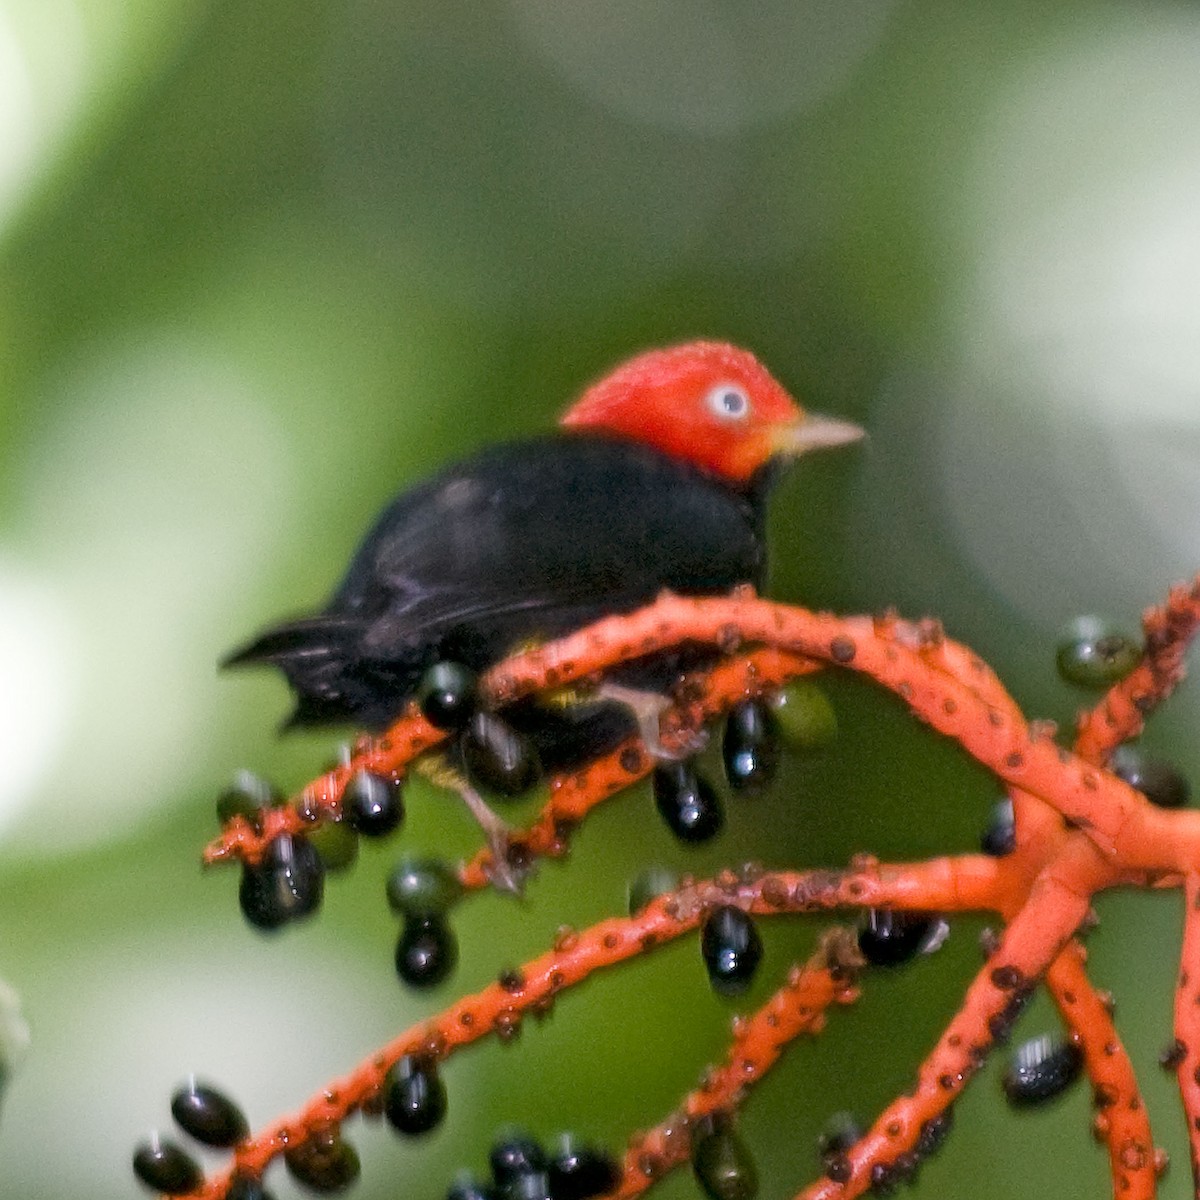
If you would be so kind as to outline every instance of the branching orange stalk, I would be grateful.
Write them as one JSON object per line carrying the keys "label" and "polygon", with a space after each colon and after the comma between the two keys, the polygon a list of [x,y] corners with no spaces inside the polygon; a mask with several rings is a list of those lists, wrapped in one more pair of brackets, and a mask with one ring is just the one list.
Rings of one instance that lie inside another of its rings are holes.
{"label": "branching orange stalk", "polygon": [[[1026,721],[991,670],[969,650],[945,638],[937,623],[817,614],[739,593],[727,599],[664,598],[638,613],[611,619],[497,665],[481,682],[485,702],[498,707],[530,694],[588,682],[619,663],[685,642],[713,644],[727,657],[679,690],[663,736],[685,735],[746,696],[768,692],[798,674],[831,667],[857,671],[897,694],[917,717],[958,742],[1010,789],[1016,821],[1016,849],[1001,859],[974,854],[895,866],[861,856],[846,870],[727,875],[662,896],[634,918],[613,919],[567,937],[511,977],[461,1001],[402,1035],[292,1116],[241,1142],[229,1172],[206,1180],[198,1196],[220,1200],[236,1176],[256,1176],[286,1147],[339,1125],[351,1112],[375,1102],[388,1067],[410,1052],[437,1060],[491,1032],[503,1035],[595,970],[613,965],[690,931],[713,906],[731,903],[759,915],[875,908],[997,913],[1006,926],[957,1013],[918,1071],[915,1088],[891,1104],[831,1172],[800,1194],[807,1200],[842,1200],[907,1177],[994,1044],[1004,1037],[1032,988],[1044,982],[1083,1053],[1099,1109],[1094,1127],[1108,1148],[1115,1197],[1150,1200],[1165,1162],[1154,1146],[1134,1075],[1104,1001],[1088,981],[1077,932],[1089,923],[1091,898],[1114,885],[1184,888],[1187,914],[1176,1018],[1176,1066],[1196,1164],[1200,1152],[1200,813],[1160,810],[1103,767],[1114,747],[1133,736],[1181,677],[1183,655],[1200,622],[1200,578],[1145,615],[1146,655],[1134,672],[1081,720],[1074,752],[1055,743],[1050,727]],[[848,957],[832,958],[826,941],[819,959],[799,969],[766,1008],[738,1027],[729,1064],[710,1073],[707,1087],[682,1101],[680,1114],[631,1142],[619,1195],[633,1195],[686,1155],[688,1123],[703,1114],[733,1109],[790,1038],[817,1030],[828,1004],[853,996]],[[206,852],[206,861],[258,860],[271,838],[339,817],[342,790],[359,769],[399,778],[415,758],[437,746],[442,736],[413,711],[380,738],[360,741],[350,762],[312,782],[291,804],[265,813],[258,829],[236,817]],[[653,763],[643,747],[633,741],[585,769],[553,781],[547,809],[519,843],[527,855],[561,852],[568,832],[593,805],[649,772]],[[491,864],[481,855],[463,869],[464,883],[484,884]]]}

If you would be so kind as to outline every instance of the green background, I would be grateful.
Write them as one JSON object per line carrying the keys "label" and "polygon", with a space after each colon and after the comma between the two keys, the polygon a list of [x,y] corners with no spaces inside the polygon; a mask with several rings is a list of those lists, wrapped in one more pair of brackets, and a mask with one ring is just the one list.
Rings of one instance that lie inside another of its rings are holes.
{"label": "green background", "polygon": [[[1029,713],[1068,722],[1085,699],[1055,679],[1052,653],[1064,621],[1094,609],[1135,627],[1139,610],[1200,565],[1200,20],[1195,5],[841,0],[406,3],[402,0],[4,0],[0,5],[0,976],[20,993],[33,1040],[0,1110],[0,1193],[29,1200],[137,1195],[128,1157],[190,1071],[231,1091],[258,1125],[289,1109],[412,1021],[546,946],[561,923],[580,926],[623,907],[627,879],[652,860],[701,873],[752,858],[774,865],[840,864],[862,849],[893,859],[973,849],[996,791],[987,775],[856,679],[829,682],[842,732],[831,750],[789,764],[771,797],[732,804],[724,837],[693,852],[674,844],[640,790],[606,804],[579,835],[571,862],[545,866],[522,903],[484,895],[457,914],[463,965],[432,999],[397,987],[382,879],[400,848],[468,854],[474,833],[456,802],[414,784],[405,829],[330,885],[320,919],[266,940],[240,920],[234,871],[199,872],[215,796],[242,765],[295,789],[329,758],[336,736],[274,737],[289,702],[277,678],[215,673],[222,653],[270,620],[320,604],[373,513],[392,492],[484,442],[545,428],[583,383],[638,348],[698,335],[750,346],[807,406],[864,422],[866,444],[801,464],[772,504],[773,595],[815,607],[937,615],[992,662]],[[813,941],[818,922],[778,920],[763,927],[768,954],[751,997],[734,1005],[710,994],[691,939],[585,986],[510,1045],[483,1044],[446,1065],[452,1107],[445,1128],[417,1145],[350,1123],[366,1160],[358,1197],[439,1197],[458,1166],[481,1167],[495,1128],[516,1121],[547,1137],[567,1127],[617,1148],[628,1131],[660,1120],[724,1046],[731,1013],[768,994]],[[836,1108],[871,1117],[905,1085],[979,963],[978,922],[963,920],[935,959],[868,979],[862,1001],[792,1053],[745,1107],[742,1128],[760,1166],[763,1200],[790,1196],[816,1173],[815,1133]],[[910,1193],[923,1198],[1105,1195],[1105,1155],[1091,1142],[1086,1087],[1037,1115],[1007,1111],[993,1062],[957,1106],[955,1134]],[[1091,954],[1096,981],[1111,990],[1162,1141],[1177,1160],[1163,1195],[1189,1194],[1182,1115],[1155,1057],[1169,1033],[1179,902],[1170,895],[1103,897]],[[1197,701],[1184,690],[1145,737],[1150,748],[1195,771]],[[1056,1023],[1040,1001],[1017,1030],[1024,1039]],[[278,1198],[297,1194],[279,1169],[268,1184]],[[696,1195],[682,1171],[661,1192]]]}

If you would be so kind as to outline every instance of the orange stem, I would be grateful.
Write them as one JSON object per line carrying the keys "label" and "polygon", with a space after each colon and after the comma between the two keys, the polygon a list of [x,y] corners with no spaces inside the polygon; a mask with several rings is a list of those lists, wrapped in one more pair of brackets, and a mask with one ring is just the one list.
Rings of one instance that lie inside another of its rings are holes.
{"label": "orange stem", "polygon": [[692,1126],[698,1118],[741,1105],[747,1091],[773,1067],[789,1044],[803,1034],[817,1035],[824,1027],[826,1010],[834,1003],[848,1004],[857,999],[856,975],[864,964],[852,932],[836,927],[825,932],[817,951],[805,965],[793,967],[785,984],[752,1016],[735,1018],[733,1042],[724,1064],[705,1073],[702,1085],[685,1097],[679,1110],[653,1129],[634,1136],[625,1154],[622,1179],[612,1194],[613,1200],[632,1200],[671,1170],[690,1160]]}

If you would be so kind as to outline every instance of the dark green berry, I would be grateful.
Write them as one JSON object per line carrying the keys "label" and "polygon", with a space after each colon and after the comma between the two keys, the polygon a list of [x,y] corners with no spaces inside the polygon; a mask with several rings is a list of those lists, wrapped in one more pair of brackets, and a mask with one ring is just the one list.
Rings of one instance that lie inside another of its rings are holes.
{"label": "dark green berry", "polygon": [[1147,757],[1133,747],[1123,745],[1113,754],[1111,765],[1114,774],[1145,795],[1149,801],[1159,807],[1172,809],[1187,807],[1190,802],[1190,786],[1186,778],[1172,765],[1163,761]]}
{"label": "dark green berry", "polygon": [[353,865],[358,855],[358,834],[348,821],[344,820],[327,820],[308,831],[305,835],[319,855],[326,870],[330,872],[342,871]]}
{"label": "dark green berry", "polygon": [[566,1135],[559,1150],[550,1161],[548,1172],[550,1192],[555,1200],[586,1200],[613,1191],[621,1177],[620,1166],[611,1155],[595,1147],[577,1143]]}
{"label": "dark green berry", "polygon": [[697,1180],[710,1200],[752,1200],[758,1190],[757,1172],[752,1158],[748,1150],[726,1119],[708,1119],[701,1122],[693,1136],[691,1155],[691,1163]]}
{"label": "dark green berry", "polygon": [[435,1063],[431,1060],[408,1054],[392,1067],[385,1079],[383,1094],[384,1116],[398,1132],[412,1136],[427,1133],[440,1124],[445,1115],[447,1104],[446,1090]]}
{"label": "dark green berry", "polygon": [[446,922],[438,913],[407,917],[396,947],[395,964],[398,977],[409,986],[422,989],[434,987],[444,981],[452,972],[457,962],[458,950],[456,937]]}
{"label": "dark green berry", "polygon": [[401,782],[364,770],[356,773],[346,786],[342,799],[343,816],[358,833],[369,837],[382,837],[394,831],[403,820],[404,812]]}
{"label": "dark green berry", "polygon": [[420,916],[443,913],[462,896],[463,889],[457,872],[451,864],[442,859],[406,858],[398,862],[388,877],[386,888],[388,902],[393,911],[406,916]]}
{"label": "dark green berry", "polygon": [[244,864],[239,894],[239,899],[244,916],[255,927],[268,931],[277,929],[289,921],[308,916],[319,907],[323,895],[324,866],[317,852],[304,836],[283,834],[275,838],[267,848],[260,864]]}
{"label": "dark green berry", "polygon": [[629,916],[637,916],[654,899],[658,896],[674,890],[679,886],[679,876],[667,868],[660,866],[651,866],[640,872],[629,884],[627,900]]}
{"label": "dark green berry", "polygon": [[944,920],[937,915],[924,912],[884,909],[870,909],[858,933],[859,948],[868,962],[875,966],[892,967],[906,963],[918,955],[936,949],[944,939],[947,929]]}
{"label": "dark green berry", "polygon": [[217,1147],[231,1147],[249,1135],[249,1126],[243,1113],[235,1103],[216,1088],[197,1082],[193,1077],[188,1084],[175,1092],[171,1100],[171,1112],[178,1125],[195,1139],[207,1145]]}
{"label": "dark green berry", "polygon": [[288,1171],[297,1182],[311,1191],[326,1194],[343,1191],[356,1181],[360,1173],[360,1158],[354,1147],[343,1139],[338,1129],[327,1129],[284,1151],[284,1160]]}
{"label": "dark green berry", "polygon": [[784,744],[798,750],[813,750],[827,745],[835,739],[837,734],[837,717],[832,705],[819,685],[808,679],[795,679],[772,696],[769,702],[780,739]]}
{"label": "dark green berry", "polygon": [[202,1174],[198,1165],[186,1152],[175,1143],[161,1138],[155,1133],[149,1141],[138,1146],[133,1157],[133,1170],[139,1180],[156,1191],[170,1195],[186,1194],[196,1189],[202,1181]]}
{"label": "dark green berry", "polygon": [[460,663],[444,661],[435,664],[426,671],[416,692],[416,700],[422,714],[429,723],[439,729],[449,731],[460,729],[469,721],[476,709],[478,701],[478,681],[476,673]]}
{"label": "dark green berry", "polygon": [[762,957],[763,947],[757,928],[752,918],[740,908],[729,904],[714,908],[705,918],[701,930],[701,950],[711,985],[721,995],[730,996],[740,994],[748,988]]}
{"label": "dark green berry", "polygon": [[1103,690],[1118,682],[1131,672],[1141,658],[1142,646],[1126,634],[1113,628],[1099,617],[1088,616],[1077,619],[1057,649],[1056,660],[1059,674],[1069,682],[1088,689]]}
{"label": "dark green berry", "polygon": [[724,812],[720,801],[710,784],[697,773],[690,762],[675,761],[657,764],[653,773],[652,783],[655,803],[659,813],[675,837],[684,842],[695,844],[705,842],[718,834],[724,825]]}
{"label": "dark green berry", "polygon": [[734,791],[747,794],[760,793],[770,786],[776,775],[780,758],[780,738],[774,714],[763,700],[748,700],[734,706],[727,714],[722,741],[722,759],[728,784]]}
{"label": "dark green berry", "polygon": [[1040,1105],[1062,1094],[1080,1075],[1083,1064],[1082,1050],[1074,1043],[1044,1035],[1020,1046],[1002,1080],[1003,1089],[1010,1104],[1019,1107]]}
{"label": "dark green berry", "polygon": [[250,771],[243,770],[237,772],[230,786],[219,796],[216,806],[218,820],[224,825],[235,816],[243,817],[256,829],[261,828],[261,812],[281,802],[281,798],[268,781]]}
{"label": "dark green berry", "polygon": [[865,1131],[861,1123],[852,1113],[842,1111],[832,1115],[827,1121],[817,1140],[819,1155],[823,1158],[830,1154],[840,1154],[848,1150],[864,1136]]}
{"label": "dark green berry", "polygon": [[484,791],[506,798],[515,798],[529,791],[539,781],[541,770],[536,751],[531,741],[494,713],[476,712],[459,738],[458,750],[463,767],[470,781]]}
{"label": "dark green berry", "polygon": [[851,1177],[851,1166],[846,1154],[865,1134],[861,1124],[852,1114],[842,1111],[831,1116],[818,1136],[817,1147],[822,1168],[826,1175],[836,1183],[846,1183]]}

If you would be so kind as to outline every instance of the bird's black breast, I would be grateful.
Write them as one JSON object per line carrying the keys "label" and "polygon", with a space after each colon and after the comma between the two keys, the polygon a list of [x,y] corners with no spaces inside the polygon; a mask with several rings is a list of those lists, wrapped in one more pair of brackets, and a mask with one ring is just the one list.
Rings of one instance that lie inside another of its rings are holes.
{"label": "bird's black breast", "polygon": [[390,502],[359,547],[339,588],[322,614],[272,630],[237,656],[236,661],[272,661],[285,671],[299,699],[295,721],[354,720],[367,725],[382,725],[400,712],[427,665],[441,657],[452,657],[482,669],[522,642],[557,636],[609,613],[630,611],[652,600],[663,588],[685,594],[723,594],[739,582],[761,583],[765,568],[761,501],[639,443],[583,434],[563,434],[490,448],[445,470]]}

